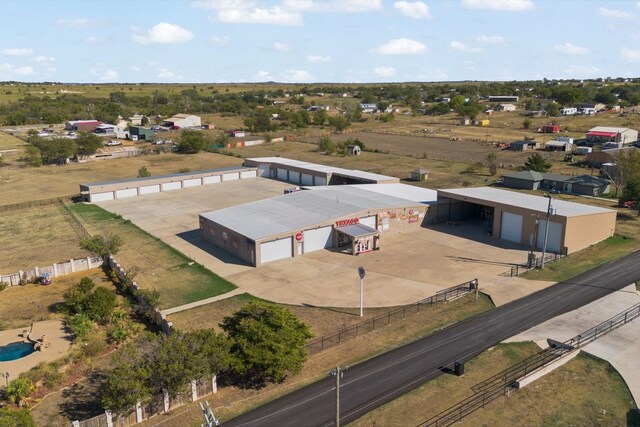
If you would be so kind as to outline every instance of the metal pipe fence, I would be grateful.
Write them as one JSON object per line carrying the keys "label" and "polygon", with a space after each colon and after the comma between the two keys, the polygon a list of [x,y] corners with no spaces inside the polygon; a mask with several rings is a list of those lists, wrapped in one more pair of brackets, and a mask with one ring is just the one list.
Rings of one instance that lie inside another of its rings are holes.
{"label": "metal pipe fence", "polygon": [[42,199],[17,203],[0,205],[0,212],[4,212],[13,210],[17,210],[26,208],[42,206],[54,204],[61,200],[70,201],[79,196],[79,194],[74,194],[72,195],[68,195],[51,198]]}
{"label": "metal pipe fence", "polygon": [[91,238],[90,234],[78,219],[75,215],[64,202],[63,198],[58,198],[55,203],[61,213],[74,230],[78,236],[81,240],[85,238]]}
{"label": "metal pipe fence", "polygon": [[307,344],[308,353],[316,353],[339,344],[344,341],[375,330],[377,328],[390,325],[391,323],[419,313],[421,309],[430,307],[437,303],[452,300],[476,290],[479,281],[475,279],[459,285],[439,291],[434,295],[411,304],[401,307],[367,320],[339,330],[332,334],[321,337],[312,341]]}

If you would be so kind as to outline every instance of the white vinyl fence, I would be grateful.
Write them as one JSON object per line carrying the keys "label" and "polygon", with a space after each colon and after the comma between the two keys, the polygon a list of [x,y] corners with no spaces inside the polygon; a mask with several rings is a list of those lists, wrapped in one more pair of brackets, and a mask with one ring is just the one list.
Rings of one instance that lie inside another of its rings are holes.
{"label": "white vinyl fence", "polygon": [[8,274],[4,274],[0,275],[0,282],[6,283],[10,286],[15,286],[31,282],[39,277],[44,273],[48,273],[51,278],[55,278],[73,273],[92,269],[100,266],[104,263],[101,257],[89,257],[80,259],[71,259],[67,261],[53,264],[48,266],[42,267],[37,266],[31,269]]}

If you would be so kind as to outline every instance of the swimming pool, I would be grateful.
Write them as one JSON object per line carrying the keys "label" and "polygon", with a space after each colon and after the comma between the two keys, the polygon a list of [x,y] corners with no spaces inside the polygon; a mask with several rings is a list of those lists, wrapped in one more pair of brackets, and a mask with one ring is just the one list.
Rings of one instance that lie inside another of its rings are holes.
{"label": "swimming pool", "polygon": [[34,346],[32,343],[18,342],[14,342],[8,344],[4,346],[0,346],[0,362],[11,361],[19,359],[28,355],[34,352]]}

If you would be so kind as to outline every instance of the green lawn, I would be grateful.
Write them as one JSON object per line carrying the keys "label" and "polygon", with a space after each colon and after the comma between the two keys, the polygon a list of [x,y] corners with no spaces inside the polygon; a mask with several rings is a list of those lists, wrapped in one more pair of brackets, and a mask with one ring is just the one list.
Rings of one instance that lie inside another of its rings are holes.
{"label": "green lawn", "polygon": [[625,236],[615,235],[597,244],[559,260],[545,264],[544,270],[531,270],[519,276],[526,279],[560,282],[568,279],[588,270],[631,253],[640,246],[638,240]]}
{"label": "green lawn", "polygon": [[141,288],[156,289],[160,294],[160,307],[164,309],[185,304],[225,293],[236,288],[233,284],[198,264],[193,262],[186,256],[130,222],[95,205],[78,203],[68,205],[91,234],[116,233],[124,238],[124,245],[115,258],[127,270],[135,273],[135,280]]}

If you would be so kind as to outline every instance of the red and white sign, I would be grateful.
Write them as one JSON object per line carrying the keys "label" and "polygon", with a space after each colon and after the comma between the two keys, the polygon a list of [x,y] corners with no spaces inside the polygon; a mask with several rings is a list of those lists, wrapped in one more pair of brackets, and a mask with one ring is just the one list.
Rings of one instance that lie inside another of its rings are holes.
{"label": "red and white sign", "polygon": [[336,227],[342,227],[350,225],[354,225],[359,223],[359,218],[354,218],[336,221]]}
{"label": "red and white sign", "polygon": [[296,241],[302,241],[303,239],[303,233],[301,232],[297,232],[295,236]]}

